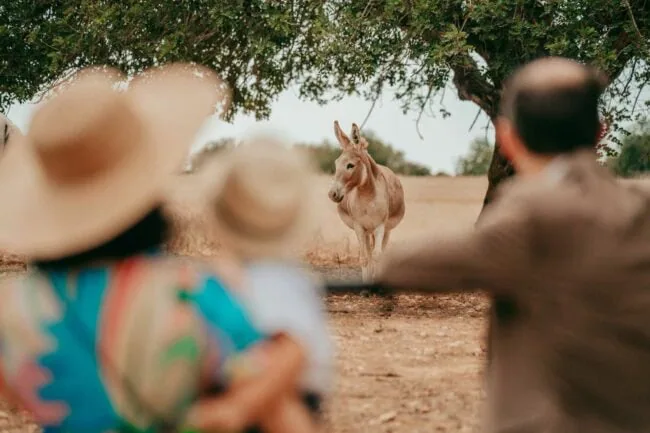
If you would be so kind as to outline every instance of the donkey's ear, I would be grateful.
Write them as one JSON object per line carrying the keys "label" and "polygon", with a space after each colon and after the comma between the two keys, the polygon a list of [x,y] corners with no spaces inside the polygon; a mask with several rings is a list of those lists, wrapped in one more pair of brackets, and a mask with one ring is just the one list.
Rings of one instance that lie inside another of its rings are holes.
{"label": "donkey's ear", "polygon": [[361,137],[360,140],[360,147],[365,150],[367,150],[369,145],[368,141],[363,137]]}
{"label": "donkey's ear", "polygon": [[366,149],[368,148],[368,144],[367,140],[363,137],[361,135],[360,130],[357,124],[353,122],[352,127],[352,141],[355,146],[359,146],[362,149]]}
{"label": "donkey's ear", "polygon": [[352,142],[356,145],[360,145],[361,135],[360,130],[357,124],[353,122],[352,127],[351,134],[352,138]]}
{"label": "donkey's ear", "polygon": [[351,142],[349,137],[343,132],[337,120],[335,120],[334,123],[334,129],[336,137],[341,147],[344,148],[351,146]]}

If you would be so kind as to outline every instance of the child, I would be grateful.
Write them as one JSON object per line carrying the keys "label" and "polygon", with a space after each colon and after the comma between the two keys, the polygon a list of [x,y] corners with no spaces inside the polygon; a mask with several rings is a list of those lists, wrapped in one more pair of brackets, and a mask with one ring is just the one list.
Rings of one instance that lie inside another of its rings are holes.
{"label": "child", "polygon": [[297,260],[299,248],[306,235],[316,207],[311,199],[312,173],[310,161],[297,152],[272,139],[261,137],[237,147],[211,167],[207,167],[206,176],[217,176],[208,205],[208,214],[212,215],[216,239],[222,244],[229,259],[241,262],[244,269],[239,277],[245,287],[242,296],[256,324],[266,332],[284,332],[296,338],[303,346],[307,354],[307,369],[302,377],[301,386],[303,401],[318,420],[322,398],[329,393],[332,379],[333,351],[322,299],[324,288],[322,282],[309,273]]}

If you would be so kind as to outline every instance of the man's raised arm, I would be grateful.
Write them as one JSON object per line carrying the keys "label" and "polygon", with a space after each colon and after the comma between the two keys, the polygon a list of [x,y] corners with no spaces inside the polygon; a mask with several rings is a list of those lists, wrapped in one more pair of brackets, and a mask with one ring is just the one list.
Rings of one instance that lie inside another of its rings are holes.
{"label": "man's raised arm", "polygon": [[517,288],[525,279],[531,267],[531,253],[532,221],[525,206],[502,205],[495,203],[476,228],[457,233],[441,233],[425,237],[415,242],[400,245],[387,251],[382,260],[377,281],[379,285],[396,292],[445,292],[484,289],[494,291],[508,292]]}

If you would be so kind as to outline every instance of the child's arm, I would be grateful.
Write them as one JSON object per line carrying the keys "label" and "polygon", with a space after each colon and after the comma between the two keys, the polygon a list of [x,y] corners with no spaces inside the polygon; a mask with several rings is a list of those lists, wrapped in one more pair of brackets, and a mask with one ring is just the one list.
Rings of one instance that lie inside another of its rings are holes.
{"label": "child's arm", "polygon": [[260,371],[245,378],[240,378],[230,385],[227,391],[222,395],[212,398],[205,398],[196,403],[189,412],[186,422],[191,428],[206,432],[211,431],[239,431],[262,420],[272,412],[272,408],[279,400],[295,393],[300,375],[305,363],[304,353],[300,345],[284,334],[280,334],[271,340],[261,343],[259,348],[263,358]]}
{"label": "child's arm", "polygon": [[266,433],[316,433],[318,428],[310,413],[296,394],[292,393],[279,400],[274,408],[270,409],[260,420],[261,429]]}

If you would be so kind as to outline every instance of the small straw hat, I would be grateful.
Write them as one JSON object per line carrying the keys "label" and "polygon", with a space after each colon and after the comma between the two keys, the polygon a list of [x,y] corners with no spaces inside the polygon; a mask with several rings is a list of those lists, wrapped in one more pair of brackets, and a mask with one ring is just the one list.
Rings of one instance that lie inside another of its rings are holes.
{"label": "small straw hat", "polygon": [[191,65],[177,64],[149,71],[131,81],[127,91],[116,90],[120,74],[116,71],[82,71],[72,84],[41,106],[34,116],[28,133],[12,142],[0,162],[0,248],[34,259],[52,259],[79,252],[103,243],[126,229],[163,201],[163,192],[172,172],[180,166],[199,128],[220,100],[219,82],[214,74]]}
{"label": "small straw hat", "polygon": [[277,259],[294,257],[297,249],[307,237],[317,207],[313,197],[313,163],[303,152],[292,149],[270,136],[259,136],[219,156],[215,163],[206,167],[206,174],[213,176],[207,212],[212,222],[216,238],[221,244],[244,260],[267,258]]}

